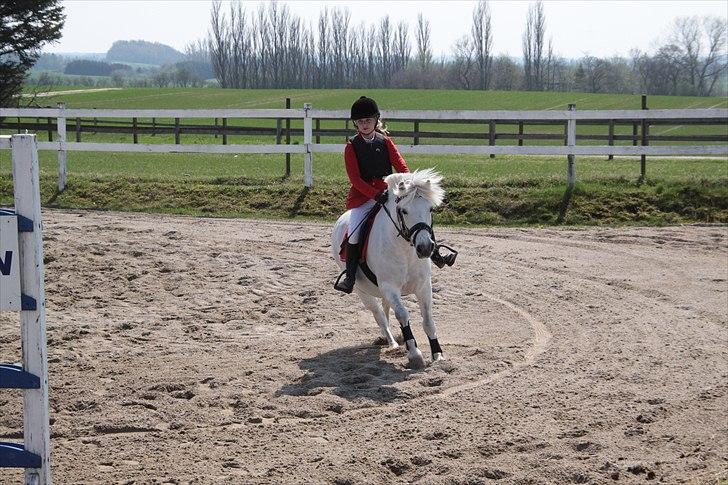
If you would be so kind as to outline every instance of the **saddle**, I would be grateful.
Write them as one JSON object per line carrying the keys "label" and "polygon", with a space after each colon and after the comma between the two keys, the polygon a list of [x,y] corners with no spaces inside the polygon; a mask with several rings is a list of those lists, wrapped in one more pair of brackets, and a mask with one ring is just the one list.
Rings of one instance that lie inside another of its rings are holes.
{"label": "saddle", "polygon": [[[365,220],[360,229],[359,245],[360,249],[359,266],[370,281],[376,286],[378,286],[376,275],[371,271],[366,262],[366,257],[368,246],[368,240],[375,217],[381,208],[381,204],[376,204],[368,213]],[[347,249],[348,229],[345,234],[340,248],[339,255],[341,261],[344,262],[347,260]]]}

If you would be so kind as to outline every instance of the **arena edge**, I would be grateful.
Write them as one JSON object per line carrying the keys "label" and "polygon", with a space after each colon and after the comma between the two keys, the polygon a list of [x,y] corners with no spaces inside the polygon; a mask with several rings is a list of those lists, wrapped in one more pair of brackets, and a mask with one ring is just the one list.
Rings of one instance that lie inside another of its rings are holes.
{"label": "arena edge", "polygon": [[[333,221],[342,211],[345,189],[335,181],[323,181],[308,189],[302,188],[298,180],[274,183],[221,178],[213,180],[158,180],[133,177],[98,177],[70,176],[66,191],[58,195],[54,177],[48,176],[41,179],[42,199],[46,207],[180,214],[215,217],[231,217],[322,220]],[[715,180],[655,180],[640,184],[621,178],[591,180],[577,183],[560,225],[664,225],[684,223],[728,223],[728,177],[720,177]],[[562,182],[543,178],[513,181],[503,180],[484,187],[449,184],[445,178],[446,200],[436,216],[436,224],[513,226],[518,225],[555,225],[559,222],[566,185]],[[0,175],[0,204],[7,203],[12,196],[12,183],[8,176]]]}

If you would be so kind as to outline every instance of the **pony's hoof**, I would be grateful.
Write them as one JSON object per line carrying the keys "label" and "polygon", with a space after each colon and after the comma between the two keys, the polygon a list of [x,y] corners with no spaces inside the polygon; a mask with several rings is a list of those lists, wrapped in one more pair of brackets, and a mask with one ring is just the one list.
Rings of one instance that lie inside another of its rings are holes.
{"label": "pony's hoof", "polygon": [[381,336],[374,340],[373,345],[378,346],[384,346],[388,344],[388,342],[386,338]]}
{"label": "pony's hoof", "polygon": [[393,341],[389,344],[388,349],[391,350],[395,350],[399,348],[400,347],[398,343],[396,341]]}
{"label": "pony's hoof", "polygon": [[432,358],[433,363],[436,362],[444,361],[445,359],[443,353],[438,352],[433,354],[433,360]]}
{"label": "pony's hoof", "polygon": [[425,361],[420,351],[418,349],[415,355],[408,355],[409,364],[409,368],[414,369],[423,369],[425,366]]}

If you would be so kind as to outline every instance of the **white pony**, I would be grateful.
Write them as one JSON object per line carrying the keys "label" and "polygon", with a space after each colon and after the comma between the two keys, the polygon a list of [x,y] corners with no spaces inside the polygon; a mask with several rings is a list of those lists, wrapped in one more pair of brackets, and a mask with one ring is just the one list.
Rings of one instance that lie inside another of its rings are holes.
{"label": "white pony", "polygon": [[[365,307],[372,312],[383,336],[391,349],[399,347],[389,327],[389,309],[393,309],[402,331],[411,367],[423,367],[425,363],[410,328],[409,314],[402,300],[402,295],[415,294],[423,320],[422,325],[430,343],[433,361],[443,360],[443,353],[438,341],[436,326],[432,316],[431,255],[437,247],[432,229],[432,210],[443,202],[444,192],[440,185],[441,177],[437,172],[428,169],[411,173],[397,173],[388,176],[384,179],[388,186],[389,198],[374,220],[369,237],[366,263],[377,278],[377,286],[358,267],[355,289]],[[346,265],[340,261],[339,250],[348,228],[350,212],[346,211],[336,222],[332,234],[332,250],[334,258],[342,269]]]}

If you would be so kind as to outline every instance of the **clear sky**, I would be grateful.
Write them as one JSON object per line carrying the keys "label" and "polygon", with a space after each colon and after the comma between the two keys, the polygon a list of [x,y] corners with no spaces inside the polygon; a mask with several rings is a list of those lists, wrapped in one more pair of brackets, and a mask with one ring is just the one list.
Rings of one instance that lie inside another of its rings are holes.
{"label": "clear sky", "polygon": [[[705,15],[717,16],[728,22],[727,1],[688,0],[678,1],[586,1],[546,0],[544,4],[546,19],[546,38],[553,38],[554,51],[563,57],[576,58],[588,53],[595,56],[628,55],[631,48],[639,47],[642,51],[652,51],[655,41],[666,37],[673,19],[680,16]],[[160,1],[128,1],[69,0],[63,2],[67,16],[62,39],[52,46],[46,46],[44,52],[67,52],[104,53],[117,40],[144,40],[163,43],[182,51],[187,43],[206,36],[209,27],[211,2],[194,0]],[[376,23],[387,14],[394,24],[403,19],[410,25],[410,37],[413,41],[417,16],[419,12],[430,21],[433,52],[437,55],[450,53],[454,42],[469,31],[475,1],[357,1],[301,1],[279,1],[279,5],[287,5],[291,12],[315,26],[319,13],[324,7],[347,7],[351,13],[351,25]],[[491,6],[495,53],[521,56],[521,38],[530,1],[491,0]],[[256,10],[261,1],[245,1],[247,10]]]}

